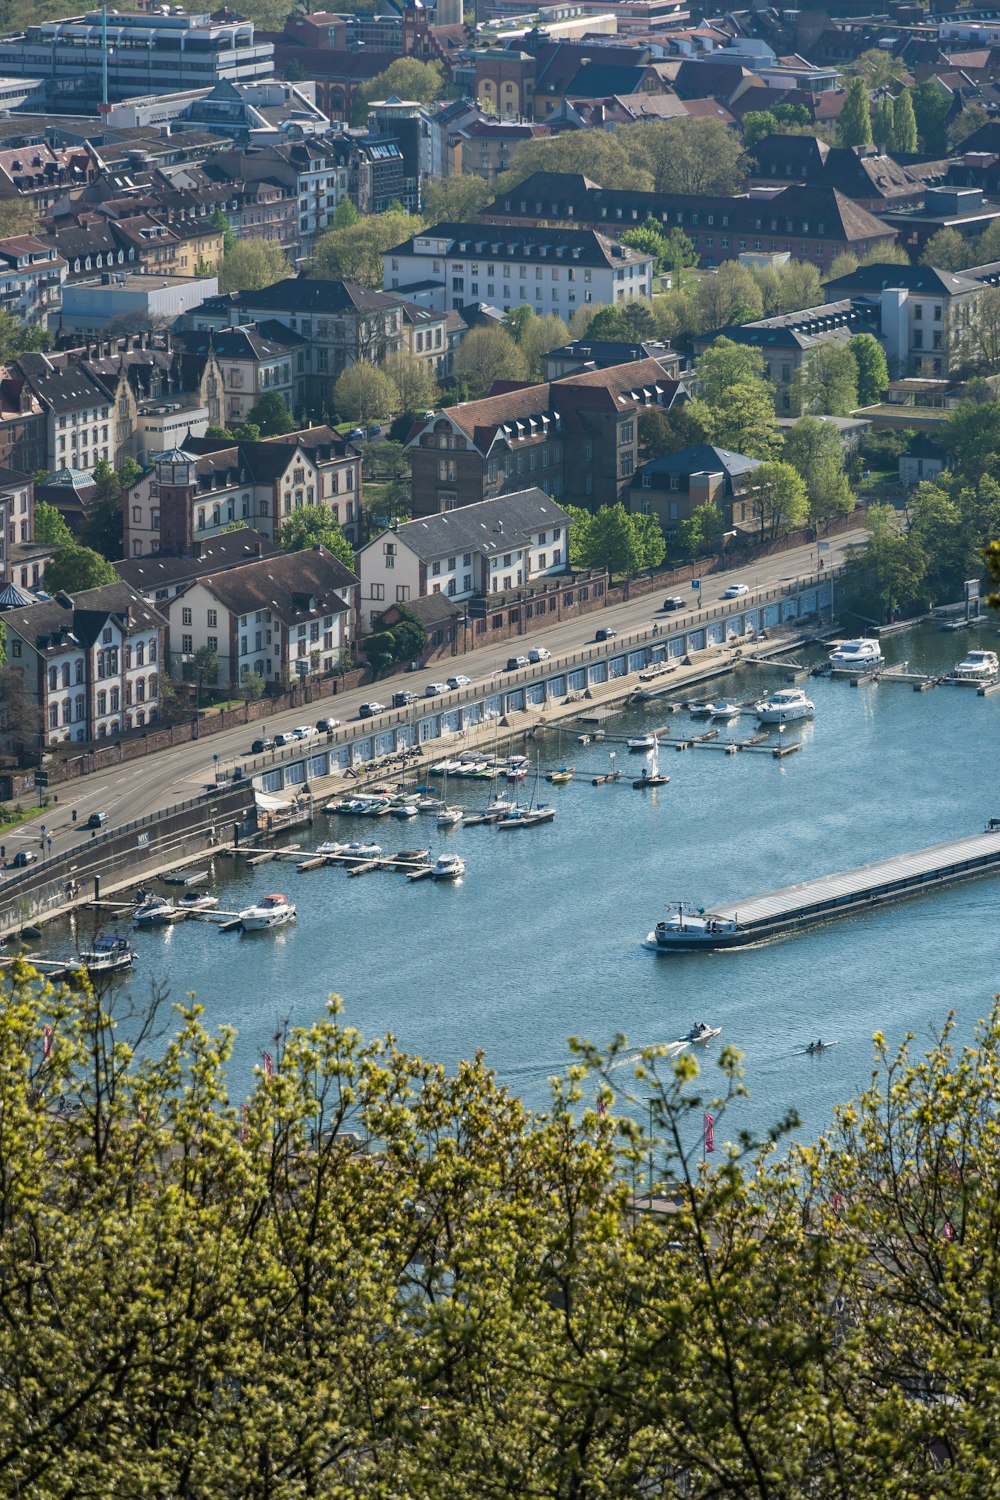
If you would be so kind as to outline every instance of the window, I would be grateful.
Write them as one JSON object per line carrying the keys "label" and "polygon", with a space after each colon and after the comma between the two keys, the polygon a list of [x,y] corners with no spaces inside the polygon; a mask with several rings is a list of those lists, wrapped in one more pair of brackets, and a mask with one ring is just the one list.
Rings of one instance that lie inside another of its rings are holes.
{"label": "window", "polygon": [[75,666],[75,683],[79,685],[83,683],[84,679],[84,664],[82,659],[77,659]]}
{"label": "window", "polygon": [[373,601],[383,601],[385,598],[385,585],[380,583],[373,583],[371,586],[371,597]]}
{"label": "window", "polygon": [[97,712],[98,716],[104,716],[107,711],[107,697],[106,692],[102,690],[97,695]]}
{"label": "window", "polygon": [[191,654],[193,650],[193,639],[190,634],[182,635],[182,653],[187,654]]}
{"label": "window", "polygon": [[182,609],[182,624],[190,626],[192,623],[192,610],[189,606]]}
{"label": "window", "polygon": [[218,652],[218,637],[212,636],[208,636],[206,641],[207,647],[210,651]]}
{"label": "window", "polygon": [[110,690],[109,708],[111,713],[115,713],[119,711],[120,705],[120,692],[117,687]]}
{"label": "window", "polygon": [[621,445],[633,442],[634,429],[634,425],[632,421],[628,421],[620,424],[619,435],[619,441]]}
{"label": "window", "polygon": [[58,706],[54,704],[49,707],[49,727],[54,729],[58,727]]}
{"label": "window", "polygon": [[440,575],[441,569],[440,561],[433,561],[431,569],[432,576],[436,577]]}

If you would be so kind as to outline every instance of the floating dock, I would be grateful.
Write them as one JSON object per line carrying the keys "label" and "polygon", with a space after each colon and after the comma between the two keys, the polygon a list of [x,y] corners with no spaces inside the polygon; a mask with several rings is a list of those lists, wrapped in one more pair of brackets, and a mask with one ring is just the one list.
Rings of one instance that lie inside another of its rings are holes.
{"label": "floating dock", "polygon": [[669,922],[659,924],[649,938],[663,951],[691,951],[742,946],[944,886],[1000,872],[1000,820],[992,820],[986,832],[869,864],[850,871],[833,874],[707,910],[673,915]]}

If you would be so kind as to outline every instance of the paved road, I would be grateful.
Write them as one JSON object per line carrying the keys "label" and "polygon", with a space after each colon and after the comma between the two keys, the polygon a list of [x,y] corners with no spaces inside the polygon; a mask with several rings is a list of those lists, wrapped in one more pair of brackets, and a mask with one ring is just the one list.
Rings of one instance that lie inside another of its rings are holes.
{"label": "paved road", "polygon": [[[733,582],[746,583],[753,595],[815,571],[817,556],[815,546],[803,546],[760,560],[747,569],[711,575],[702,580],[701,598],[688,586],[676,589],[690,599],[691,608],[664,615],[660,593],[609,607],[578,619],[552,624],[501,645],[468,652],[430,666],[420,674],[403,674],[331,698],[199,741],[178,746],[142,760],[130,762],[53,789],[59,800],[5,839],[7,860],[21,847],[39,851],[51,836],[53,853],[92,836],[81,827],[92,811],[105,812],[112,827],[202,793],[214,775],[216,755],[221,765],[248,754],[251,741],[260,734],[272,735],[331,713],[344,722],[357,718],[359,704],[371,698],[388,705],[393,692],[406,687],[422,693],[425,683],[463,672],[476,683],[502,674],[508,657],[544,644],[556,659],[593,642],[596,628],[607,625],[622,633],[643,628],[657,619],[672,626],[695,623],[700,612],[718,603],[725,588]],[[860,528],[831,541],[829,550],[822,554],[828,567],[840,562],[844,547],[865,537]]]}

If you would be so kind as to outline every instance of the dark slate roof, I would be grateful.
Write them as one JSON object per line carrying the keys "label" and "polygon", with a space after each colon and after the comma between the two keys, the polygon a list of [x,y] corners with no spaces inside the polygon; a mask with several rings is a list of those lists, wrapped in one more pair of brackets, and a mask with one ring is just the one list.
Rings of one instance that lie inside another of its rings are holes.
{"label": "dark slate roof", "polygon": [[[79,366],[72,366],[66,369],[57,369],[50,367],[36,374],[25,369],[25,373],[33,389],[41,401],[56,413],[65,413],[108,404],[112,401],[112,394],[100,381]],[[20,368],[25,368],[25,357],[19,360]]]}
{"label": "dark slate roof", "polygon": [[[508,494],[402,524],[394,530],[400,541],[425,562],[450,553],[473,551],[488,555],[510,550],[512,543],[523,544],[540,529],[569,525],[569,515],[539,487]],[[365,545],[372,546],[381,543],[384,533]]]}
{"label": "dark slate roof", "polygon": [[954,273],[923,265],[876,264],[860,266],[852,273],[826,283],[825,289],[832,299],[856,294],[877,293],[887,288],[903,288],[910,292],[931,295],[954,295],[975,290],[980,283],[967,273]]}
{"label": "dark slate roof", "polygon": [[760,460],[712,445],[703,443],[691,445],[677,452],[659,457],[640,466],[636,473],[667,477],[674,476],[687,476],[697,473],[722,471],[731,478],[739,477],[759,466]]}
{"label": "dark slate roof", "polygon": [[211,349],[220,357],[241,360],[266,361],[292,352],[296,347],[303,346],[306,341],[283,324],[270,319],[266,324],[256,325],[252,324],[212,331],[204,330],[184,330],[175,332],[173,336],[188,353],[206,356]]}
{"label": "dark slate roof", "polygon": [[295,553],[283,553],[221,572],[205,574],[198,580],[231,613],[243,615],[265,608],[276,614],[286,624],[302,623],[316,616],[346,612],[351,606],[341,595],[352,591],[358,578],[324,547],[318,545]]}
{"label": "dark slate roof", "polygon": [[[450,254],[462,253],[462,245],[471,246],[470,252],[516,261],[543,262],[539,252],[542,247],[568,252],[573,265],[608,267],[618,268],[627,263],[648,261],[650,256],[617,243],[590,227],[579,229],[532,227],[529,239],[523,230],[471,222],[442,222],[431,226],[385,253],[392,255],[423,254],[429,263],[432,253],[416,250],[416,240],[438,240],[450,242]],[[518,196],[523,189],[513,189],[513,196]]]}
{"label": "dark slate roof", "polygon": [[262,290],[240,292],[236,300],[242,309],[284,312],[311,313],[364,312],[395,307],[398,300],[383,293],[341,280],[289,278]]}
{"label": "dark slate roof", "polygon": [[135,589],[146,594],[181,583],[202,575],[275,555],[280,550],[266,536],[250,528],[242,528],[235,531],[222,533],[201,543],[197,557],[161,554],[124,560],[114,565],[120,576]]}
{"label": "dark slate roof", "polygon": [[647,66],[636,66],[618,65],[611,61],[583,63],[564,91],[568,97],[589,99],[610,97],[616,94],[630,94],[639,93],[649,70]]}
{"label": "dark slate roof", "polygon": [[80,592],[72,596],[62,593],[49,600],[21,609],[17,608],[4,611],[4,623],[42,656],[60,654],[70,645],[90,646],[97,638],[109,616],[130,616],[134,630],[158,629],[166,627],[165,619],[124,581]]}

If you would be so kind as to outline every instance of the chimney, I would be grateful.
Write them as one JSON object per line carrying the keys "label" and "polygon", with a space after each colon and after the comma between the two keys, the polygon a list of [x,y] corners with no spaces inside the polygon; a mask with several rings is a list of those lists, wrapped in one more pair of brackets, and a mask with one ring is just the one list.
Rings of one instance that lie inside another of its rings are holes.
{"label": "chimney", "polygon": [[60,589],[55,596],[55,600],[63,609],[73,610],[75,606],[74,600],[71,595]]}

